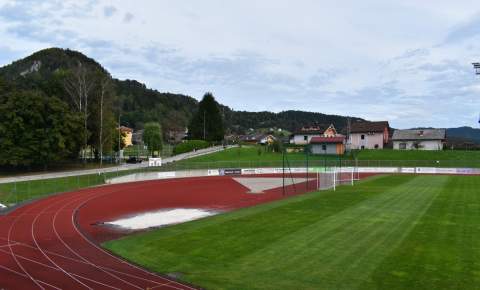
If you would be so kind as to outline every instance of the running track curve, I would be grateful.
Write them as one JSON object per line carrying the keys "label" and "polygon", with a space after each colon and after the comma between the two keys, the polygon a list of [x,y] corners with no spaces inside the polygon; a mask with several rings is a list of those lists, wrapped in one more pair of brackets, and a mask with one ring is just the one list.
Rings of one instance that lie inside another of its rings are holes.
{"label": "running track curve", "polygon": [[[115,256],[100,247],[101,242],[124,235],[126,233],[97,224],[102,222],[137,213],[164,208],[184,207],[229,210],[283,198],[282,188],[272,189],[260,195],[247,194],[248,189],[236,182],[231,177],[221,176],[149,181],[96,187],[50,196],[22,206],[11,212],[0,217],[0,289],[167,289],[199,289],[194,286],[181,283],[168,277],[147,271]],[[309,191],[305,183],[296,186],[295,195]],[[311,181],[310,188],[315,187],[315,181]],[[290,193],[295,194],[290,185]]]}

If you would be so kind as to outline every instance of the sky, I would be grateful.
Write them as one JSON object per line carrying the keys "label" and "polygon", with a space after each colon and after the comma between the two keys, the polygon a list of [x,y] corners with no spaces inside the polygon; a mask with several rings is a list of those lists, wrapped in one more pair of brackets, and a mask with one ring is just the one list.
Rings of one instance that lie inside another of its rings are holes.
{"label": "sky", "polygon": [[388,120],[394,128],[478,126],[480,107],[480,76],[475,76],[471,63],[480,60],[480,1],[406,0],[323,1],[319,0],[230,0],[156,0],[118,1],[100,0],[72,1],[68,0],[16,1],[0,0],[0,67],[47,47],[60,47],[78,50],[100,62],[115,77],[121,79],[135,79],[159,91],[181,93],[200,99],[205,92],[212,92],[218,101],[236,110],[265,111],[299,110],[360,117],[370,120]]}

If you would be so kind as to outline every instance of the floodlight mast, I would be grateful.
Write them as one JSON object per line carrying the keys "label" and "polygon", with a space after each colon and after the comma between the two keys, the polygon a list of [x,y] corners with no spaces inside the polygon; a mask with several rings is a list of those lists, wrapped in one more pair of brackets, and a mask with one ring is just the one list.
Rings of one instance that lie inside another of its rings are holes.
{"label": "floodlight mast", "polygon": [[[472,63],[474,70],[476,75],[480,75],[480,63],[478,62],[474,62],[476,63]],[[478,123],[480,123],[480,114],[479,116]]]}
{"label": "floodlight mast", "polygon": [[472,63],[474,70],[476,75],[480,75],[480,63],[478,62],[474,62],[476,63]]}

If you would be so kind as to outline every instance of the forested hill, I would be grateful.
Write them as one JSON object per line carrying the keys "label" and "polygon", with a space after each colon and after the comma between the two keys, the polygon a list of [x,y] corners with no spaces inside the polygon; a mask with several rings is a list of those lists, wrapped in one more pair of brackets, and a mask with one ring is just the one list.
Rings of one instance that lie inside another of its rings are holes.
{"label": "forested hill", "polygon": [[[142,127],[145,122],[152,121],[159,121],[165,130],[185,128],[197,107],[198,101],[192,97],[180,94],[164,93],[146,87],[143,83],[133,80],[120,80],[112,78],[115,97],[113,113],[118,116],[118,105],[121,104],[121,124],[138,129]],[[75,68],[80,63],[89,70],[96,70],[98,74],[110,75],[99,63],[79,52],[67,49],[49,48],[37,52],[23,59],[16,61],[9,65],[0,68],[0,77],[19,88],[26,89],[40,90],[47,95],[54,95],[67,102],[72,101],[66,96],[62,79],[66,72]],[[227,131],[232,131],[240,133],[250,128],[265,128],[274,127],[286,129],[291,131],[307,124],[318,123],[325,124],[334,123],[339,129],[343,129],[347,122],[345,117],[318,113],[298,111],[287,111],[278,113],[266,112],[257,112],[235,111],[226,106],[221,105],[221,110],[224,115]]]}
{"label": "forested hill", "polygon": [[[292,131],[296,130],[306,125],[310,125],[315,123],[324,124],[334,124],[338,130],[345,130],[347,123],[347,117],[343,116],[322,114],[322,113],[309,112],[292,110],[275,113],[266,111],[260,112],[234,111],[226,111],[225,116],[228,127],[234,130],[236,129],[240,131],[251,128],[280,128]],[[356,118],[351,118],[352,123],[353,122],[364,119]]]}
{"label": "forested hill", "polygon": [[464,141],[468,141],[473,142],[477,144],[480,144],[480,129],[476,129],[471,127],[460,127],[456,128],[451,128],[447,129],[447,138],[452,139],[452,138],[456,138],[460,139]]}
{"label": "forested hill", "polygon": [[[143,84],[132,80],[120,80],[112,78],[114,92],[116,99],[114,113],[118,115],[118,104],[121,104],[121,124],[133,127],[142,127],[144,122],[151,121],[159,121],[166,129],[185,128],[191,116],[197,105],[197,101],[191,97],[179,94],[161,93],[155,90],[149,89]],[[63,75],[70,70],[75,69],[80,62],[89,71],[95,71],[99,74],[110,75],[99,63],[79,52],[66,49],[51,48],[39,51],[23,59],[16,61],[9,65],[0,68],[0,77],[22,89],[28,89],[41,90],[48,95],[53,94],[66,101],[70,102],[64,92]]]}

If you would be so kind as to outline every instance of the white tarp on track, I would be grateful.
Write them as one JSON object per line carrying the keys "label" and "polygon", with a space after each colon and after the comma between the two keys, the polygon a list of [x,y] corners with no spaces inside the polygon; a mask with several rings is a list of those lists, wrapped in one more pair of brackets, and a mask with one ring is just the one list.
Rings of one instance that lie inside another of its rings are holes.
{"label": "white tarp on track", "polygon": [[108,222],[105,222],[105,225],[110,225],[119,227],[123,229],[132,230],[138,230],[156,227],[160,227],[168,225],[182,223],[217,214],[217,212],[201,209],[176,208],[178,209],[167,209],[154,212],[150,212],[144,213],[130,217]]}

